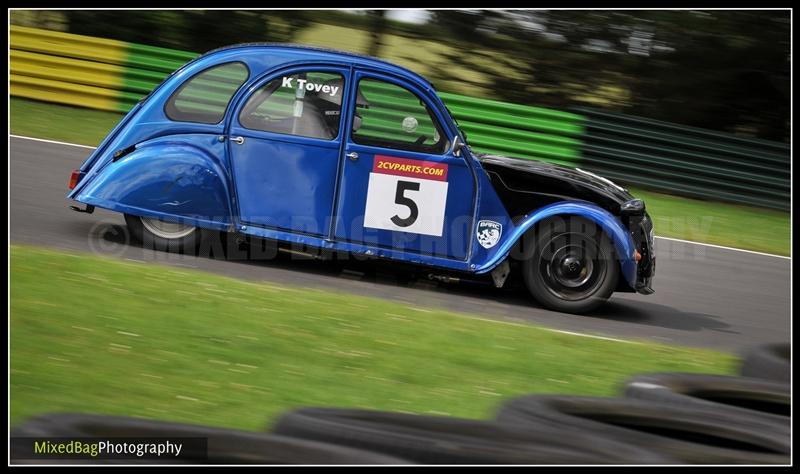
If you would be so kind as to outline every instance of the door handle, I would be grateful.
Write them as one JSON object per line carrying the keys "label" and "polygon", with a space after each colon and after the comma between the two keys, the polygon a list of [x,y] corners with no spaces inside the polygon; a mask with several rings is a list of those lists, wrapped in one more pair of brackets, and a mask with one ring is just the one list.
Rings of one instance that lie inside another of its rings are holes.
{"label": "door handle", "polygon": [[349,152],[351,153],[347,153],[346,156],[348,158],[352,161],[357,161],[359,157],[358,153],[354,152]]}
{"label": "door handle", "polygon": [[233,137],[232,136],[231,141],[239,145],[243,144],[245,140],[244,137],[238,136],[240,137]]}

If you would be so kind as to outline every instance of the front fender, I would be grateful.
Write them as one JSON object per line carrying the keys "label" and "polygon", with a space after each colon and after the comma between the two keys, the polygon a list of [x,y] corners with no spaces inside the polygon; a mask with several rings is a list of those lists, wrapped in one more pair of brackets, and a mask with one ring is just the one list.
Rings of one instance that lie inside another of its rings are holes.
{"label": "front fender", "polygon": [[[114,162],[109,161],[81,187],[73,199],[86,204],[119,212],[151,217],[172,218],[194,225],[224,230],[232,223],[232,217],[228,179],[223,167],[212,151],[185,142],[160,139],[138,145],[134,151]],[[220,145],[220,156],[224,156],[224,148]]]}
{"label": "front fender", "polygon": [[637,272],[637,265],[634,258],[635,245],[628,231],[615,216],[599,206],[586,202],[565,201],[551,204],[543,207],[525,217],[513,230],[501,244],[501,248],[490,261],[486,262],[477,269],[475,273],[484,273],[489,271],[505,259],[523,235],[540,221],[553,216],[568,216],[572,215],[586,218],[598,224],[610,238],[619,256],[622,275],[631,288],[635,288]]}

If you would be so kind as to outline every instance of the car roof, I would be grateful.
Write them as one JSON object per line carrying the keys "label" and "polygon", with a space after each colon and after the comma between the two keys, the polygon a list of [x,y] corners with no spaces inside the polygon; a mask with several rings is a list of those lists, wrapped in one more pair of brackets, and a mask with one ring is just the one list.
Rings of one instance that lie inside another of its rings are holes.
{"label": "car roof", "polygon": [[421,75],[407,68],[382,59],[367,55],[324,47],[289,43],[259,42],[243,43],[225,46],[208,51],[195,59],[195,61],[235,49],[255,50],[264,48],[265,49],[292,51],[292,50],[301,51],[309,53],[318,53],[317,59],[342,59],[368,66],[372,66],[385,69],[393,70],[410,76],[426,85],[432,89],[434,88],[433,84]]}

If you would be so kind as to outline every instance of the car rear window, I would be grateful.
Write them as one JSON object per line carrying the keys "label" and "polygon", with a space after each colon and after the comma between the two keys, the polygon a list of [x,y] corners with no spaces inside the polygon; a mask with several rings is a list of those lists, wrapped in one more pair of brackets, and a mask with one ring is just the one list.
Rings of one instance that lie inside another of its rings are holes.
{"label": "car rear window", "polygon": [[228,105],[232,97],[249,76],[249,69],[242,62],[231,62],[207,69],[191,77],[174,92],[165,105],[165,113],[170,120],[177,121],[216,124],[223,120]]}

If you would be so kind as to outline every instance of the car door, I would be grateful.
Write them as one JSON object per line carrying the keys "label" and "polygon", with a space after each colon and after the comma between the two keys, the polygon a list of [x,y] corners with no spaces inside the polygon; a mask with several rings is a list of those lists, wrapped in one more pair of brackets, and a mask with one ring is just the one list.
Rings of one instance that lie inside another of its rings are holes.
{"label": "car door", "polygon": [[231,117],[228,132],[230,160],[237,195],[239,219],[242,224],[252,225],[310,235],[327,237],[330,231],[335,189],[341,152],[341,110],[350,69],[342,67],[304,65],[284,70],[258,81],[239,102]]}
{"label": "car door", "polygon": [[401,78],[365,70],[357,70],[353,79],[355,89],[351,94],[349,132],[346,138],[341,183],[339,190],[335,234],[336,239],[418,254],[462,260],[467,260],[473,218],[475,187],[472,171],[464,158],[456,156],[449,150],[452,131],[447,130],[437,109],[426,93],[412,83]]}

